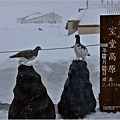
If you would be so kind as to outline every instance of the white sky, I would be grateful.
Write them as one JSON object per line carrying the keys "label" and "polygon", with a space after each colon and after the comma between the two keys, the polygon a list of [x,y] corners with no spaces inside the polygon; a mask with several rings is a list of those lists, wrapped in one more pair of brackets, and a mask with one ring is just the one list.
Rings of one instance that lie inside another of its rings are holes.
{"label": "white sky", "polygon": [[[15,22],[17,17],[18,18],[37,12],[46,13],[52,12],[54,9],[54,13],[55,12],[63,17],[63,21],[66,20],[72,15],[77,12],[78,12],[78,8],[82,7],[86,7],[86,0],[43,0],[45,1],[39,0],[19,0],[15,1],[11,0],[2,0],[2,1],[0,0],[0,23],[13,22]],[[89,4],[90,4],[100,3],[100,0],[89,0]],[[117,0],[113,0],[114,1],[119,1]],[[107,0],[103,0],[106,2]],[[110,2],[111,0],[108,0]]]}
{"label": "white sky", "polygon": [[[0,1],[0,13],[1,15],[0,22],[6,22],[11,21],[15,22],[16,20],[16,18],[22,17],[36,12],[47,13],[52,12],[53,10],[58,14],[62,16],[64,18],[66,18],[76,12],[77,12],[77,11],[80,6],[81,2],[79,1],[51,1],[53,2],[49,1]],[[73,13],[72,13],[68,11],[73,11]],[[83,6],[83,1],[82,4]]]}

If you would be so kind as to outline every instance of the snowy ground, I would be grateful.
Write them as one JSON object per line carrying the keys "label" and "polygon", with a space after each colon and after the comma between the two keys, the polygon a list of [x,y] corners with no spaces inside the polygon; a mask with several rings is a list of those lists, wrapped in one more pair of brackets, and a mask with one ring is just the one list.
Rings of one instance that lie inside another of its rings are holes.
{"label": "snowy ground", "polygon": [[[32,49],[38,45],[39,45],[43,48],[67,47],[74,45],[75,41],[74,34],[70,36],[67,36],[67,32],[64,30],[64,26],[60,24],[54,25],[47,24],[43,25],[24,25],[14,24],[14,27],[12,24],[6,25],[5,24],[0,27],[0,51],[11,50],[22,50],[28,48],[28,49]],[[40,51],[39,56],[33,61],[29,63],[34,65],[34,67],[37,72],[41,75],[43,84],[44,84],[47,89],[48,93],[55,104],[57,104],[60,98],[63,89],[64,83],[67,77],[69,65],[70,65],[75,56],[73,49],[67,49],[67,50],[45,51]],[[7,53],[5,54],[0,54],[0,103],[8,103],[10,104],[13,98],[13,89],[15,85],[18,65],[17,60],[18,59],[10,59],[9,56],[15,53]],[[99,46],[95,46],[97,47],[89,47],[88,49],[91,54],[91,56],[87,58],[88,68],[90,72],[90,80],[93,86],[94,95],[95,95],[97,102],[96,113],[92,113],[86,116],[85,119],[119,119],[120,117],[120,112],[114,113],[99,112],[99,97],[98,99],[99,92]],[[99,36],[98,34],[96,35],[82,35],[81,38],[81,42],[86,45],[94,44],[98,44],[99,42]],[[8,110],[6,109],[1,109],[0,112],[0,119],[7,119]],[[42,28],[43,30],[44,31],[39,31],[38,28]],[[57,113],[57,118],[61,118],[60,117]]]}

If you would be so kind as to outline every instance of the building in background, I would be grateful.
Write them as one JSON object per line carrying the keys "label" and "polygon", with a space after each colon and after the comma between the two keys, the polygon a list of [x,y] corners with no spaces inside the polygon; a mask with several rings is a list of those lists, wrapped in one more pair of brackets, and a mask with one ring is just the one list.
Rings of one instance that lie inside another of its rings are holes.
{"label": "building in background", "polygon": [[22,24],[31,23],[39,24],[44,23],[62,23],[62,17],[59,15],[53,12],[45,14],[43,14],[39,12],[35,13],[34,13],[30,15],[24,16],[26,17],[18,18],[16,20],[17,22]]}
{"label": "building in background", "polygon": [[100,15],[120,15],[120,4],[119,1],[117,5],[117,3],[105,4],[93,4],[89,5],[85,8],[79,9],[77,14],[72,16],[71,18],[67,20],[66,27],[66,28],[68,31],[68,35],[70,35],[77,31],[78,31],[78,34],[93,34],[100,33]]}

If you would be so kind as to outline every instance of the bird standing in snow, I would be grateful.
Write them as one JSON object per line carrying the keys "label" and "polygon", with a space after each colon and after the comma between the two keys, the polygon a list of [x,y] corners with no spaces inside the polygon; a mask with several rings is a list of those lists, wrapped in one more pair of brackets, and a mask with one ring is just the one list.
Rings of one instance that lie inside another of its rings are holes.
{"label": "bird standing in snow", "polygon": [[42,49],[40,48],[42,47],[38,46],[33,50],[25,50],[21,51],[16,54],[9,57],[10,58],[18,58],[21,59],[17,62],[21,65],[22,64],[28,64],[26,63],[36,58],[38,54],[38,51]]}
{"label": "bird standing in snow", "polygon": [[79,35],[75,35],[76,41],[75,45],[73,47],[76,55],[76,59],[74,60],[80,60],[80,56],[84,62],[85,60],[86,62],[86,56],[90,56],[90,53],[88,53],[88,49],[83,45],[80,43],[80,39]]}

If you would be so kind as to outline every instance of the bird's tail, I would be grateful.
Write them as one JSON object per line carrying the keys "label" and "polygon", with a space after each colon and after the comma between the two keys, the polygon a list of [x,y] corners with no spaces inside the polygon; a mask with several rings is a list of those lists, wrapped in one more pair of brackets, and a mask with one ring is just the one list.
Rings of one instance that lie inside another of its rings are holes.
{"label": "bird's tail", "polygon": [[88,56],[90,56],[90,53],[88,53]]}
{"label": "bird's tail", "polygon": [[10,58],[14,58],[16,56],[13,55],[11,56],[8,57]]}

